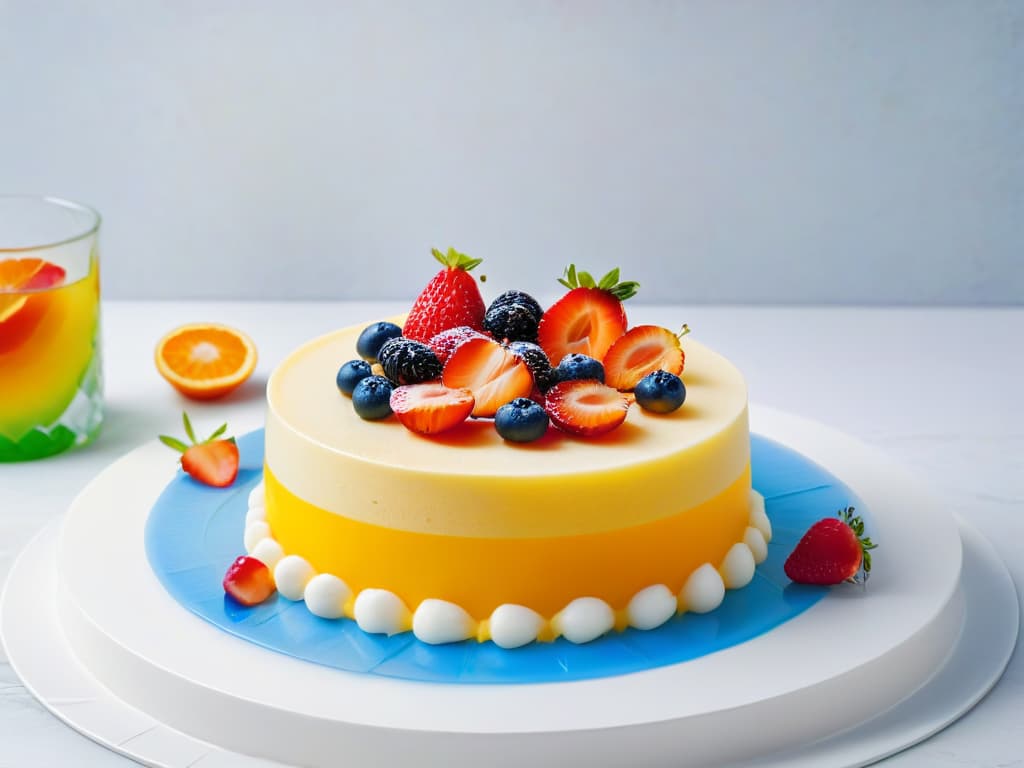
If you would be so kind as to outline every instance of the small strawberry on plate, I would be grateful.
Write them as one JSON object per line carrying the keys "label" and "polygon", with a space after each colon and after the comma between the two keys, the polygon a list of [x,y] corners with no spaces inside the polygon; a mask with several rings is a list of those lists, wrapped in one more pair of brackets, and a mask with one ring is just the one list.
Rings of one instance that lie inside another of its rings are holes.
{"label": "small strawberry on plate", "polygon": [[813,525],[798,543],[784,564],[785,574],[796,583],[823,585],[834,585],[842,582],[865,583],[871,572],[871,551],[877,547],[864,533],[864,523],[861,517],[855,515],[853,506],[839,512],[837,516],[820,520]]}
{"label": "small strawberry on plate", "polygon": [[635,294],[639,284],[631,281],[619,282],[619,269],[614,269],[597,281],[587,272],[577,272],[574,265],[570,265],[559,282],[571,289],[544,313],[538,327],[538,342],[546,353],[552,366],[557,366],[564,356],[571,353],[581,353],[600,361],[615,341],[627,331],[627,318],[621,303]]}
{"label": "small strawberry on plate", "polygon": [[427,435],[436,434],[452,428],[465,421],[473,410],[475,401],[472,391],[464,388],[455,389],[436,382],[399,386],[391,394],[390,405],[398,420],[407,428],[416,433]]}
{"label": "small strawberry on plate", "polygon": [[472,415],[476,417],[492,417],[501,406],[519,397],[529,397],[534,385],[533,378],[527,366],[520,357],[492,339],[470,339],[458,347],[448,360],[442,375],[442,381],[446,387],[470,389],[475,399]]}
{"label": "small strawberry on plate", "polygon": [[436,274],[415,300],[402,329],[403,337],[425,343],[442,331],[459,326],[467,326],[478,331],[483,331],[483,321],[486,308],[475,279],[468,273],[481,263],[482,259],[473,259],[450,248],[446,255],[433,248],[432,255],[445,267]]}
{"label": "small strawberry on plate", "polygon": [[241,604],[247,606],[253,606],[263,602],[275,591],[275,585],[269,569],[263,562],[253,556],[241,556],[234,561],[228,569],[222,583],[225,592]]}
{"label": "small strawberry on plate", "polygon": [[612,431],[624,422],[630,405],[630,398],[613,388],[593,379],[568,381],[557,384],[546,393],[545,408],[553,423],[562,430],[571,434],[587,437],[597,436]]}
{"label": "small strawberry on plate", "polygon": [[616,340],[604,357],[605,380],[608,385],[624,391],[633,390],[642,378],[660,369],[679,376],[684,366],[684,354],[679,340],[690,331],[686,325],[678,335],[665,328],[653,325],[641,325],[633,328]]}
{"label": "small strawberry on plate", "polygon": [[194,479],[204,484],[216,487],[226,487],[233,483],[237,475],[239,467],[239,452],[234,438],[221,438],[227,428],[226,424],[221,425],[210,437],[201,442],[197,441],[194,431],[187,413],[183,413],[183,422],[186,434],[191,441],[191,445],[166,435],[158,436],[161,442],[182,454],[181,463],[182,469]]}

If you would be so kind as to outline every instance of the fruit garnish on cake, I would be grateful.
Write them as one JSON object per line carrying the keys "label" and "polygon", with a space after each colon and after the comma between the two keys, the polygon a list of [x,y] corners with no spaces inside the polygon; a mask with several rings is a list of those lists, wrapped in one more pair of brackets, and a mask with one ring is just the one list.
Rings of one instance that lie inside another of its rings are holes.
{"label": "fruit garnish on cake", "polygon": [[680,377],[685,362],[680,340],[690,330],[684,325],[679,334],[654,324],[629,328],[622,302],[635,295],[639,285],[636,281],[620,281],[617,267],[598,279],[570,264],[559,282],[570,290],[546,311],[534,297],[520,289],[505,290],[486,307],[470,271],[481,262],[450,248],[446,255],[434,249],[433,256],[444,265],[415,300],[403,328],[387,320],[371,324],[360,333],[355,349],[361,359],[343,362],[335,375],[339,392],[351,398],[354,409],[365,421],[384,420],[393,415],[411,431],[428,436],[451,429],[466,419],[495,419],[495,429],[506,442],[530,442],[545,434],[550,423],[572,437],[588,438],[609,432],[622,424],[632,403],[655,415],[676,411],[685,401],[685,388]]}
{"label": "fruit garnish on cake", "polygon": [[684,366],[684,354],[679,340],[690,332],[685,324],[678,335],[663,327],[652,325],[640,325],[631,329],[612,344],[603,360],[609,385],[621,390],[632,390],[642,378],[660,369],[676,375],[682,374]]}
{"label": "fruit garnish on cake", "polygon": [[529,396],[535,383],[528,367],[520,357],[496,341],[485,339],[471,339],[457,348],[443,368],[442,380],[447,387],[470,389],[475,399],[472,415],[478,417],[489,417],[494,415],[501,406],[517,398]]}
{"label": "fruit garnish on cake", "polygon": [[607,433],[621,425],[625,420],[630,403],[629,398],[615,389],[595,380],[591,379],[561,382],[548,391],[545,398],[545,409],[556,426],[570,434],[591,437]]}
{"label": "fruit garnish on cake", "polygon": [[639,284],[633,281],[619,282],[620,269],[613,269],[597,281],[586,271],[578,272],[572,263],[558,281],[570,290],[544,313],[538,328],[538,340],[553,365],[557,365],[565,355],[577,352],[601,361],[614,342],[626,333],[628,325],[623,302],[636,294]]}
{"label": "fruit garnish on cake", "polygon": [[784,569],[788,577],[796,583],[820,585],[833,585],[845,582],[865,584],[870,574],[872,565],[871,551],[877,547],[865,533],[865,526],[862,517],[854,515],[854,507],[847,507],[834,517],[825,518],[815,523],[800,540],[785,562]]}
{"label": "fruit garnish on cake", "polygon": [[410,430],[419,434],[429,435],[446,431],[465,421],[473,410],[475,401],[473,392],[465,388],[454,388],[436,382],[399,386],[391,393],[389,405],[399,421]]}
{"label": "fruit garnish on cake", "polygon": [[182,420],[186,435],[192,444],[187,444],[176,438],[166,435],[159,435],[159,441],[182,454],[180,462],[182,469],[196,481],[214,487],[226,487],[231,485],[237,477],[239,466],[239,452],[235,439],[222,437],[227,430],[227,423],[223,424],[218,428],[204,441],[197,440],[190,418],[183,411]]}
{"label": "fruit garnish on cake", "polygon": [[475,279],[469,273],[483,261],[472,258],[449,247],[447,254],[442,254],[438,249],[432,249],[432,254],[443,266],[415,300],[402,329],[405,338],[425,343],[442,331],[458,326],[464,326],[483,331],[484,325],[485,305]]}

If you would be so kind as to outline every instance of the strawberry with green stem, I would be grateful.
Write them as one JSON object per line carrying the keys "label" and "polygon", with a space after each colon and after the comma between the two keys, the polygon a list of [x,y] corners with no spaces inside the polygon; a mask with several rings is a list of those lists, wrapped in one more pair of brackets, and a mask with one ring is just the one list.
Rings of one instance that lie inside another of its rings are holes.
{"label": "strawberry with green stem", "polygon": [[826,518],[815,523],[801,539],[785,562],[784,569],[788,577],[795,582],[804,584],[831,585],[845,582],[865,584],[871,572],[871,551],[877,547],[870,538],[864,535],[865,527],[862,517],[855,515],[853,506],[839,511],[836,517]]}
{"label": "strawberry with green stem", "polygon": [[574,264],[570,264],[559,282],[570,290],[544,313],[538,327],[538,342],[548,356],[552,366],[556,366],[566,354],[580,353],[601,361],[614,343],[627,331],[627,319],[622,303],[636,294],[639,284],[634,281],[619,281],[620,270],[616,268],[607,273],[597,282],[589,272],[577,271]]}
{"label": "strawberry with green stem", "polygon": [[403,326],[402,333],[404,337],[425,343],[441,332],[459,326],[466,326],[482,333],[484,329],[483,322],[486,308],[475,279],[469,273],[481,263],[483,259],[474,259],[449,247],[446,255],[432,248],[433,257],[445,267],[435,275],[416,299]]}
{"label": "strawberry with green stem", "polygon": [[227,424],[222,424],[212,435],[202,442],[198,441],[187,413],[183,412],[182,416],[184,428],[191,445],[185,443],[171,436],[159,435],[159,441],[182,454],[181,461],[182,469],[197,481],[215,487],[225,487],[231,485],[237,477],[239,466],[239,451],[234,438],[221,438],[227,429]]}
{"label": "strawberry with green stem", "polygon": [[603,362],[606,373],[606,383],[620,390],[631,391],[647,375],[659,369],[678,376],[683,370],[685,357],[680,343],[682,338],[690,332],[689,327],[684,324],[680,332],[676,334],[664,327],[649,325],[636,326],[615,341],[606,354]]}

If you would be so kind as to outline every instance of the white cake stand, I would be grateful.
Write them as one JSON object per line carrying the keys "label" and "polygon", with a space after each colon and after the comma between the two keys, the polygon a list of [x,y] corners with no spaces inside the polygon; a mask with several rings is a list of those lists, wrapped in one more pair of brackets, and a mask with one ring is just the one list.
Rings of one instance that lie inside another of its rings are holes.
{"label": "white cake stand", "polygon": [[691,661],[634,674],[579,682],[516,686],[434,685],[337,672],[270,652],[222,632],[189,613],[164,593],[144,558],[142,531],[148,509],[170,477],[165,450],[146,445],[104,471],[78,498],[61,525],[48,527],[26,548],[13,567],[0,607],[0,631],[10,662],[27,686],[54,714],[90,738],[145,765],[206,768],[285,764],[410,765],[559,765],[587,761],[591,766],[750,764],[769,766],[864,766],[920,741],[964,714],[995,684],[1009,659],[1018,631],[1018,605],[1012,581],[990,545],[968,525],[954,520],[928,491],[869,448],[819,425],[766,409],[752,409],[752,428],[815,459],[857,491],[875,518],[881,547],[868,593],[840,590],[791,621],[749,642]]}

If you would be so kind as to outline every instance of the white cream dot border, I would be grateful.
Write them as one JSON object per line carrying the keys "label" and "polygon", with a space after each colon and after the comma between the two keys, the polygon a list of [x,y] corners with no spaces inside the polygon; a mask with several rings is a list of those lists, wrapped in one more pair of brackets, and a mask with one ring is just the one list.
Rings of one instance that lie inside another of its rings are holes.
{"label": "white cream dot border", "polygon": [[312,614],[325,619],[352,618],[364,632],[391,635],[411,630],[417,639],[430,644],[444,644],[474,638],[481,642],[491,640],[502,648],[512,649],[537,641],[551,641],[560,636],[574,643],[588,643],[614,629],[634,628],[642,630],[654,629],[681,612],[706,613],[719,607],[727,589],[740,589],[751,582],[757,565],[765,560],[772,532],[763,497],[755,491],[750,491],[750,519],[742,540],[733,545],[719,564],[705,563],[693,571],[677,595],[663,584],[652,585],[637,592],[623,610],[617,612],[605,601],[595,597],[577,597],[548,620],[524,605],[502,604],[486,619],[476,620],[460,606],[442,599],[425,599],[412,612],[398,596],[385,589],[367,588],[355,594],[339,576],[318,572],[299,555],[286,555],[274,537],[266,520],[265,488],[262,482],[250,493],[244,536],[246,553],[264,563],[271,570],[278,593],[288,600],[303,601]]}

